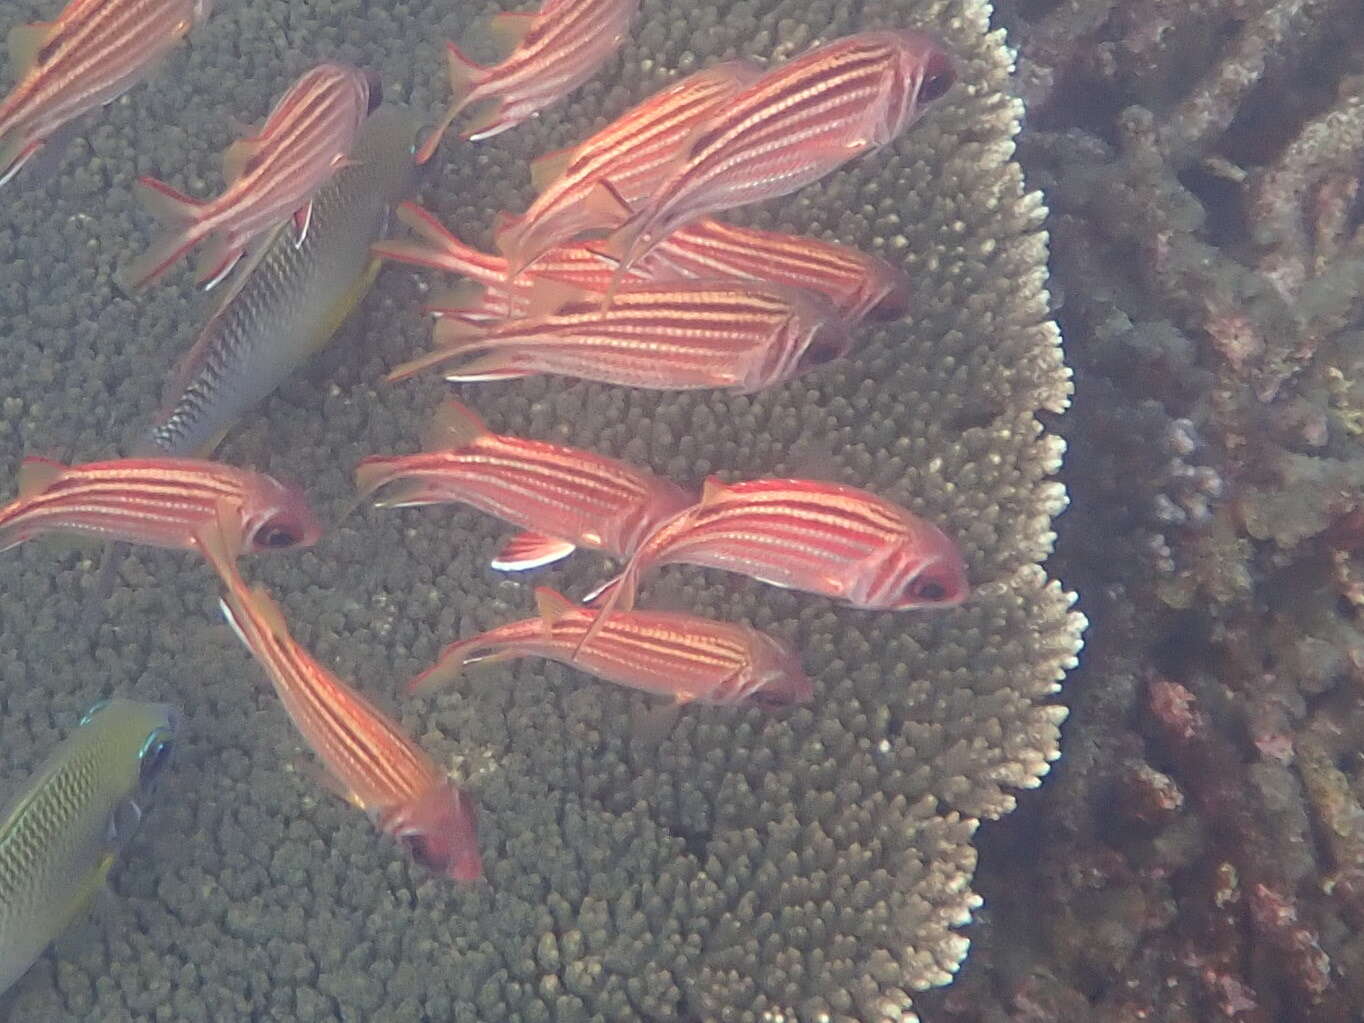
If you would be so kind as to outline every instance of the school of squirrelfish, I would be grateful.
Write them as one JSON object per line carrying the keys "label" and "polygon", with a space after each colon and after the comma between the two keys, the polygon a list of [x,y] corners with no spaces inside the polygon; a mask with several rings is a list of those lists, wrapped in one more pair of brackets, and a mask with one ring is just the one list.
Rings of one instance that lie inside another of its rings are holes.
{"label": "school of squirrelfish", "polygon": [[[505,60],[482,68],[449,43],[450,109],[422,138],[418,118],[384,102],[377,75],[332,61],[308,70],[223,157],[224,191],[198,200],[148,176],[138,180],[147,208],[167,223],[164,236],[121,274],[130,293],[151,284],[203,243],[197,283],[226,290],[166,387],[164,408],[125,457],[71,465],[32,456],[18,470],[18,497],[0,509],[0,551],[53,532],[196,552],[220,577],[222,614],[265,673],[302,739],[321,761],[323,784],[366,814],[423,866],[466,884],[482,877],[476,801],[374,702],[321,665],[291,636],[276,601],[238,574],[239,555],[309,547],[323,532],[302,491],[268,475],[210,460],[227,431],[325,343],[363,297],[384,260],[418,265],[465,279],[430,305],[436,348],[391,370],[390,383],[437,365],[455,383],[554,374],[633,388],[765,390],[852,355],[862,321],[896,319],[908,311],[912,284],[898,266],[840,244],[724,223],[714,213],[787,194],[894,140],[954,85],[954,61],[936,36],[912,29],[870,31],[826,42],[771,68],[733,60],[680,77],[577,145],[536,160],[531,173],[538,196],[524,212],[497,218],[494,255],[471,248],[410,198],[443,143],[446,131],[472,109],[461,138],[474,143],[510,130],[587,81],[624,42],[639,0],[547,0],[538,12],[497,14],[490,30],[509,47]],[[868,609],[899,611],[956,606],[969,596],[967,568],[954,541],[934,524],[857,486],[807,479],[706,480],[701,491],[592,451],[491,432],[474,411],[451,398],[436,411],[422,453],[364,458],[354,471],[360,497],[386,509],[460,501],[517,528],[491,565],[511,573],[548,565],[583,547],[624,560],[622,573],[576,604],[548,587],[535,590],[537,614],[452,643],[409,691],[451,682],[467,665],[527,656],[549,658],[682,706],[690,702],[778,710],[816,698],[794,646],[747,625],[634,607],[642,578],[664,564],[706,565]],[[177,735],[173,708],[118,699],[97,705],[10,803],[0,822],[0,993],[13,984],[98,890],[141,816]],[[11,39],[13,90],[0,106],[0,185],[19,188],[87,113],[122,96],[212,12],[210,0],[72,0],[51,22],[16,29]],[[395,220],[412,234],[387,238]]]}

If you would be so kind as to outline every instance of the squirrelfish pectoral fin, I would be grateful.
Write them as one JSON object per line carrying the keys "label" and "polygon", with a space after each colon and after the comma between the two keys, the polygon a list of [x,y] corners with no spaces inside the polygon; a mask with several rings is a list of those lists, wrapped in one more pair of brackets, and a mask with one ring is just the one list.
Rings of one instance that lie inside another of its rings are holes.
{"label": "squirrelfish pectoral fin", "polygon": [[507,540],[490,564],[493,569],[504,571],[523,571],[545,566],[563,559],[576,550],[573,543],[563,539],[527,531],[516,534]]}
{"label": "squirrelfish pectoral fin", "polygon": [[18,489],[20,497],[31,497],[48,489],[66,470],[67,466],[58,461],[40,456],[27,456],[22,459],[18,474]]}
{"label": "squirrelfish pectoral fin", "polygon": [[504,53],[509,53],[520,45],[535,24],[538,14],[534,12],[501,12],[491,16],[487,23],[487,30],[492,39],[502,48]]}
{"label": "squirrelfish pectoral fin", "polygon": [[423,449],[428,451],[461,449],[488,435],[486,424],[473,410],[456,399],[449,398],[439,406],[423,434]]}
{"label": "squirrelfish pectoral fin", "polygon": [[362,800],[322,766],[304,754],[297,754],[290,759],[290,765],[296,774],[307,779],[318,787],[338,797],[361,811],[366,811],[367,807]]}
{"label": "squirrelfish pectoral fin", "polygon": [[572,284],[550,278],[538,278],[532,287],[528,300],[527,317],[540,317],[556,313],[571,303],[583,301],[587,296],[583,289]]}
{"label": "squirrelfish pectoral fin", "polygon": [[542,193],[554,181],[561,176],[571,161],[577,147],[570,146],[541,155],[530,162],[530,170],[532,187],[538,193]]}
{"label": "squirrelfish pectoral fin", "polygon": [[566,614],[573,610],[574,606],[565,596],[549,587],[535,587],[534,594],[538,612],[543,622],[546,634],[552,633],[553,626]]}
{"label": "squirrelfish pectoral fin", "polygon": [[240,555],[243,538],[242,512],[239,505],[226,499],[220,499],[217,504],[213,523],[205,527],[195,539],[199,550],[230,590],[243,586],[236,570],[236,559]]}
{"label": "squirrelfish pectoral fin", "polygon": [[38,64],[43,48],[52,40],[59,30],[59,25],[53,21],[17,25],[11,29],[8,36],[8,46],[11,63],[14,67],[16,75],[22,76]]}

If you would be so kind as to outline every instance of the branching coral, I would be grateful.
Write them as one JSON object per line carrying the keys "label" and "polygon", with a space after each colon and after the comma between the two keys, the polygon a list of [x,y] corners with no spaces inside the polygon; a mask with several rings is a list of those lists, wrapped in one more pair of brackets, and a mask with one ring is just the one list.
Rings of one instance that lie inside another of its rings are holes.
{"label": "branching coral", "polygon": [[[477,794],[488,884],[463,891],[412,868],[355,815],[288,771],[296,740],[216,615],[209,573],[169,556],[139,551],[96,622],[89,617],[92,559],[27,548],[0,561],[5,768],[19,772],[59,721],[108,689],[175,699],[187,708],[187,744],[117,885],[116,908],[16,989],[9,1018],[396,1020],[909,1021],[914,992],[949,981],[966,951],[977,822],[1007,813],[1058,756],[1058,680],[1075,661],[1083,619],[1037,565],[1052,547],[1062,446],[1037,420],[1066,406],[1070,385],[1049,315],[1043,205],[1011,160],[1021,107],[1010,95],[1009,55],[981,0],[686,7],[649,0],[624,56],[558,108],[485,146],[447,146],[423,198],[460,235],[483,241],[497,209],[525,206],[529,158],[579,137],[679,71],[742,53],[767,60],[866,25],[918,25],[942,32],[960,60],[958,92],[895,146],[749,218],[860,245],[905,265],[915,284],[910,319],[866,334],[852,359],[762,396],[653,395],[545,379],[466,391],[494,429],[591,446],[694,483],[709,472],[818,474],[867,486],[939,522],[961,540],[978,593],[968,606],[937,616],[875,615],[684,568],[662,575],[652,600],[757,625],[799,642],[819,692],[812,707],[772,718],[715,708],[690,708],[663,743],[634,741],[631,721],[645,701],[557,667],[528,664],[477,674],[435,702],[402,702],[402,721]],[[388,96],[435,112],[446,96],[438,40],[462,35],[469,10],[430,3],[338,3],[223,5],[185,53],[92,125],[51,187],[11,192],[0,234],[3,334],[0,443],[6,465],[30,449],[105,454],[153,410],[163,368],[189,341],[203,308],[174,285],[135,303],[113,292],[110,273],[144,242],[128,193],[134,174],[153,171],[199,193],[209,188],[231,115],[248,116],[312,59],[329,55],[378,67]],[[310,552],[249,567],[280,598],[296,636],[343,677],[381,696],[428,662],[442,643],[526,612],[528,586],[485,567],[501,527],[474,513],[351,515]],[[419,276],[391,269],[337,346],[230,439],[225,457],[306,482],[317,503],[340,516],[357,456],[412,445],[442,386],[377,390],[383,371],[425,344]],[[544,579],[577,593],[606,568],[586,555]],[[28,2],[9,6],[5,23],[40,13]]]}

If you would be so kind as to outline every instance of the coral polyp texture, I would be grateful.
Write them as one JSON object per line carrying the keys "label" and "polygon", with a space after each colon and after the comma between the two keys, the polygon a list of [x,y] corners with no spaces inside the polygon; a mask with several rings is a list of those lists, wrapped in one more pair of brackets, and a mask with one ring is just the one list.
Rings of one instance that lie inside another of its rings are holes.
{"label": "coral polyp texture", "polygon": [[[649,605],[750,622],[800,646],[817,692],[813,704],[776,714],[692,706],[660,742],[644,728],[648,699],[535,660],[475,671],[430,699],[401,700],[398,688],[452,640],[527,614],[531,584],[488,569],[506,528],[467,508],[346,512],[354,463],[366,453],[412,450],[447,386],[434,379],[381,388],[384,372],[427,347],[427,274],[391,267],[331,347],[231,434],[222,457],[303,483],[331,529],[312,550],[243,565],[279,599],[295,636],[336,673],[387,705],[477,799],[486,881],[463,888],[427,874],[294,764],[299,740],[218,615],[213,575],[195,560],[143,549],[124,560],[112,598],[98,604],[94,554],[29,545],[0,559],[0,781],[18,780],[94,698],[112,692],[184,706],[183,741],[154,811],[113,878],[117,896],[0,1002],[0,1019],[206,1019],[544,1021],[909,1021],[915,992],[950,981],[967,950],[977,825],[1013,809],[1016,790],[1036,787],[1059,753],[1059,681],[1077,657],[1084,620],[1042,568],[1066,494],[1054,480],[1064,446],[1038,419],[1065,409],[1071,385],[1048,308],[1044,205],[1011,159],[1023,108],[1010,92],[1010,54],[981,1],[684,5],[648,0],[621,56],[550,112],[479,146],[447,139],[423,183],[422,202],[465,239],[487,246],[495,212],[527,205],[530,158],[580,138],[681,72],[737,56],[781,60],[820,40],[871,27],[910,25],[941,33],[958,60],[958,86],[899,141],[796,194],[733,219],[848,242],[905,267],[914,285],[907,319],[862,330],[855,353],[824,371],[755,396],[644,393],[553,378],[462,388],[493,430],[590,447],[695,485],[705,476],[810,475],[864,486],[938,523],[961,543],[975,592],[966,606],[934,614],[876,614],[686,566],[663,570],[645,591]],[[476,8],[442,2],[289,4],[252,0],[219,8],[155,78],[86,122],[52,182],[12,182],[0,221],[0,463],[13,469],[24,452],[109,456],[153,415],[167,367],[188,347],[207,309],[183,269],[133,301],[112,280],[154,229],[130,197],[136,174],[153,174],[194,195],[213,191],[232,116],[249,122],[310,63],[333,58],[379,70],[387,98],[436,116],[447,100],[441,39],[464,39]],[[604,559],[582,552],[535,580],[578,595],[611,570]],[[49,5],[20,0],[0,12],[0,28],[51,16]]]}

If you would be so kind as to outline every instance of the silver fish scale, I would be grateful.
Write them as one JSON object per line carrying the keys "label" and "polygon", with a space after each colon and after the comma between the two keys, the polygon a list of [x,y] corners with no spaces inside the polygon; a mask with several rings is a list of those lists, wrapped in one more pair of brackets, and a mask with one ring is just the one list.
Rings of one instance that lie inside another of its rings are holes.
{"label": "silver fish scale", "polygon": [[351,157],[356,163],[342,170],[315,195],[309,230],[302,245],[296,245],[293,225],[288,221],[273,231],[236,275],[232,287],[195,342],[197,366],[178,395],[170,396],[161,415],[135,448],[135,455],[206,455],[233,423],[268,395],[329,339],[337,324],[337,311],[354,301],[371,261],[369,247],[385,233],[391,208],[413,188],[417,174],[411,153],[417,122],[395,108],[383,107],[366,119]]}

